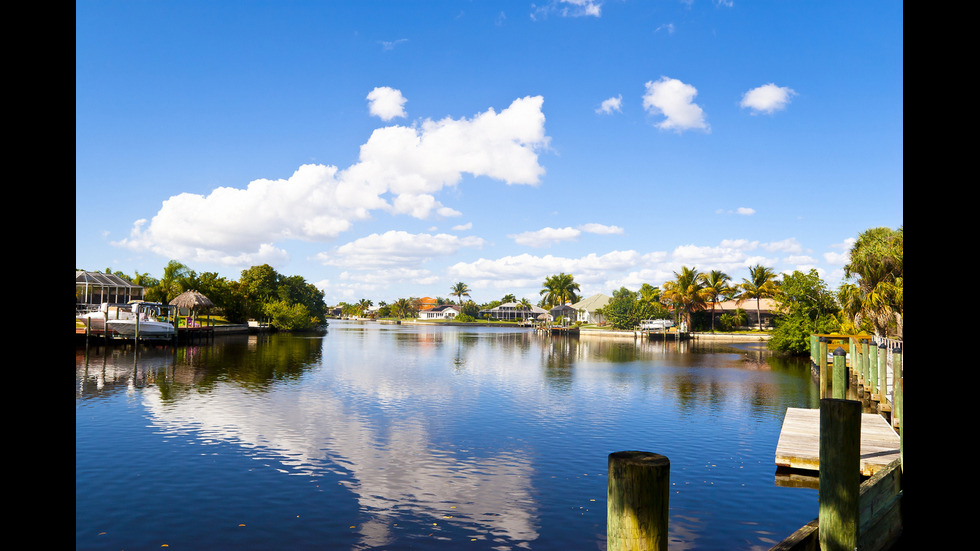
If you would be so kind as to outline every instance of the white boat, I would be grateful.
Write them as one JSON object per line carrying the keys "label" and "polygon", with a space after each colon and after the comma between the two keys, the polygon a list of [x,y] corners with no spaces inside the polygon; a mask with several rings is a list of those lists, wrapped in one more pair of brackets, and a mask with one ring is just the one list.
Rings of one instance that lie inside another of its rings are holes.
{"label": "white boat", "polygon": [[135,320],[135,315],[132,310],[132,306],[128,304],[118,304],[102,303],[98,310],[75,316],[76,319],[95,331],[104,331],[106,320]]}
{"label": "white boat", "polygon": [[127,319],[110,319],[104,323],[123,338],[132,338],[160,340],[169,340],[175,337],[176,331],[173,325],[166,321],[159,321],[160,304],[154,303],[137,303],[132,305],[131,317]]}
{"label": "white boat", "polygon": [[674,326],[673,321],[665,319],[655,319],[651,320],[641,320],[639,327],[641,331],[665,331]]}

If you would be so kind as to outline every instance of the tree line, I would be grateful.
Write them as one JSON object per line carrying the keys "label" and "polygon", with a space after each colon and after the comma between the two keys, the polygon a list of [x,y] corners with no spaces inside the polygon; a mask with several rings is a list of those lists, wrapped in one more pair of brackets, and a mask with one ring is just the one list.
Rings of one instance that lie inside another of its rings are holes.
{"label": "tree line", "polygon": [[230,280],[213,272],[198,273],[178,261],[171,260],[164,269],[162,277],[155,278],[146,273],[137,273],[133,277],[117,271],[113,274],[145,289],[144,300],[166,304],[185,291],[194,290],[206,296],[215,305],[212,312],[222,316],[230,323],[243,323],[250,319],[266,320],[274,327],[281,330],[304,330],[322,325],[328,314],[323,292],[300,276],[289,276],[279,273],[267,264],[251,267],[242,271],[239,280]]}
{"label": "tree line", "polygon": [[[749,276],[737,282],[721,270],[705,272],[685,266],[660,287],[644,283],[637,292],[623,287],[615,291],[609,303],[598,311],[612,327],[623,329],[634,329],[641,320],[674,318],[692,329],[715,331],[716,309],[721,302],[732,299],[739,303],[739,308],[723,314],[718,318],[723,330],[745,325],[747,317],[743,308],[754,309],[761,328],[761,304],[764,299],[773,299],[777,306],[773,314],[773,331],[767,345],[774,350],[806,355],[809,349],[809,335],[816,333],[874,334],[878,336],[901,336],[903,327],[903,227],[897,229],[873,228],[862,232],[849,252],[849,260],[844,268],[846,281],[835,291],[830,290],[815,269],[777,275],[773,269],[762,264],[749,267]],[[580,287],[571,274],[560,273],[547,277],[542,284],[540,306],[547,309],[580,301]],[[517,300],[512,293],[482,306],[462,299],[471,293],[467,284],[458,281],[450,290],[461,308],[460,320],[478,318],[480,309],[489,309],[502,303],[517,302],[517,309],[531,310],[531,303],[526,299]],[[389,304],[382,302],[376,314],[381,317],[415,317],[422,306],[419,298],[408,298]],[[346,311],[364,313],[371,302],[363,300]],[[449,301],[439,298],[438,303],[443,304]]]}

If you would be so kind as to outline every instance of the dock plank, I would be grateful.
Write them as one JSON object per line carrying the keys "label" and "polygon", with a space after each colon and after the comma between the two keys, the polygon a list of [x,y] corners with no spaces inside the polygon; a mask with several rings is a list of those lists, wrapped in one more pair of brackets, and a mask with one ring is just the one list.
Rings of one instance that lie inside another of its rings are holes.
{"label": "dock plank", "polygon": [[[819,470],[819,409],[787,408],[776,449],[775,462],[777,466],[803,470]],[[862,413],[861,429],[860,466],[862,475],[871,476],[899,457],[900,447],[900,437],[882,416],[872,413]]]}

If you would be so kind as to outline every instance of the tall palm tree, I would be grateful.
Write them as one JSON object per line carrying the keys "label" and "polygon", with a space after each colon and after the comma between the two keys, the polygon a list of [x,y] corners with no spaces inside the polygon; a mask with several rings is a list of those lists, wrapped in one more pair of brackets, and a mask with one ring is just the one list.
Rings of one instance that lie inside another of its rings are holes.
{"label": "tall palm tree", "polygon": [[896,230],[882,227],[869,229],[861,233],[849,253],[849,262],[844,268],[846,278],[857,278],[854,300],[858,316],[871,322],[874,326],[876,335],[885,336],[890,323],[896,323],[900,333],[903,325],[903,269],[904,247],[903,226]]}
{"label": "tall palm tree", "polygon": [[459,300],[460,307],[462,307],[463,302],[462,299],[463,296],[470,297],[470,289],[464,282],[458,282],[452,286],[451,293],[452,296],[456,296]]}
{"label": "tall palm tree", "polygon": [[713,270],[706,274],[704,291],[707,299],[711,301],[711,331],[714,332],[714,313],[715,307],[719,300],[730,295],[732,291],[730,284],[731,279],[729,275],[719,270]]}
{"label": "tall palm tree", "polygon": [[574,277],[570,274],[563,273],[547,277],[543,284],[543,288],[539,293],[545,297],[545,303],[552,307],[556,305],[563,305],[567,302],[571,303],[579,301],[577,293],[581,291],[579,284],[574,282]]}
{"label": "tall palm tree", "polygon": [[692,327],[691,318],[693,313],[704,309],[707,298],[705,290],[705,274],[698,272],[697,269],[683,266],[680,273],[674,272],[676,280],[664,282],[663,287],[662,299],[674,304],[683,318],[689,331]]}
{"label": "tall palm tree", "polygon": [[759,324],[759,329],[762,330],[761,317],[761,299],[774,297],[778,291],[778,283],[776,280],[776,276],[772,269],[761,265],[756,265],[749,268],[750,274],[750,279],[743,278],[743,282],[739,286],[741,292],[739,296],[739,304],[748,299],[755,299],[757,308],[757,320]]}
{"label": "tall palm tree", "polygon": [[410,317],[413,308],[411,299],[399,298],[391,305],[392,313],[396,314],[396,316],[401,318]]}

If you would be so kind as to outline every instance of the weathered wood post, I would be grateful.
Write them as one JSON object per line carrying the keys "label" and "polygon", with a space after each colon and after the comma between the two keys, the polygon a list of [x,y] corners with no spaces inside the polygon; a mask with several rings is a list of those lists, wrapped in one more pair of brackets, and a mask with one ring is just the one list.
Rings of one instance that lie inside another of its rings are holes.
{"label": "weathered wood post", "polygon": [[874,402],[880,401],[880,396],[881,382],[879,378],[878,361],[878,349],[873,342],[869,342],[868,345],[869,349],[868,360],[870,376],[873,384],[873,389],[871,399]]}
{"label": "weathered wood post", "polygon": [[608,458],[607,514],[607,551],[647,550],[666,551],[668,538],[668,511],[670,462],[667,457],[649,452],[633,451],[612,452]]}
{"label": "weathered wood post", "polygon": [[903,379],[902,366],[902,352],[900,346],[896,345],[893,349],[892,355],[893,359],[893,381],[895,381],[894,393],[894,409],[892,413],[892,426],[901,428],[900,422],[901,420],[901,410],[903,405],[902,394],[900,391],[899,382]]}
{"label": "weathered wood post", "polygon": [[860,510],[859,506],[860,486],[860,452],[861,402],[836,399],[821,399],[820,406],[819,468],[819,541],[821,551],[842,550],[851,551],[857,547]]}
{"label": "weathered wood post", "polygon": [[820,385],[819,394],[820,398],[824,398],[829,397],[829,392],[828,387],[831,375],[828,371],[827,366],[828,340],[824,337],[820,337],[819,342],[818,358],[819,380]]}
{"label": "weathered wood post", "polygon": [[863,339],[859,345],[861,348],[861,361],[862,369],[865,379],[865,393],[869,403],[874,390],[874,383],[869,369],[868,348],[868,344]]}
{"label": "weathered wood post", "polygon": [[878,344],[878,362],[877,366],[878,374],[878,378],[880,383],[878,412],[891,412],[888,394],[887,354],[887,346],[885,342]]}
{"label": "weathered wood post", "polygon": [[833,381],[832,388],[833,398],[838,399],[844,399],[846,396],[847,371],[846,366],[846,352],[839,346],[834,350],[832,359],[833,367]]}

